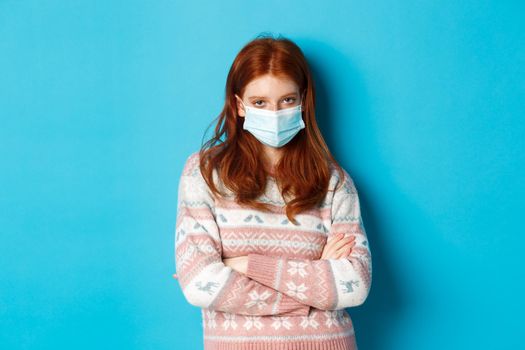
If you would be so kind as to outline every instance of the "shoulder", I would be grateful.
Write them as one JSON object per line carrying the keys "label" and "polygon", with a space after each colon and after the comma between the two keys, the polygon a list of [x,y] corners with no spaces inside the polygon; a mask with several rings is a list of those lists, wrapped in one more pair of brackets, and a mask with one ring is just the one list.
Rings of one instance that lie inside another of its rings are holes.
{"label": "shoulder", "polygon": [[354,181],[350,173],[343,167],[339,164],[340,172],[337,166],[331,163],[330,167],[331,171],[331,179],[330,181],[333,186],[334,190],[339,193],[344,193],[349,194],[357,192]]}
{"label": "shoulder", "polygon": [[[187,156],[185,161],[180,179],[181,181],[191,187],[192,186],[195,188],[202,188],[206,190],[206,191],[210,191],[210,187],[207,180],[205,179],[201,170],[200,163],[200,150],[191,153]],[[214,170],[213,168],[211,180],[216,188],[220,190],[224,190],[218,178],[218,174],[215,168]]]}
{"label": "shoulder", "polygon": [[195,151],[186,156],[182,172],[182,176],[186,176],[195,177],[200,175],[200,156],[199,151]]}

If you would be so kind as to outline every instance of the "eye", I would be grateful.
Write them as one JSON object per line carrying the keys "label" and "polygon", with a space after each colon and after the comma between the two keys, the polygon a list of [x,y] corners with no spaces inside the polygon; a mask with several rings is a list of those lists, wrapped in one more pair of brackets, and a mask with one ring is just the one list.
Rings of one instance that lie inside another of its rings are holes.
{"label": "eye", "polygon": [[284,98],[283,101],[290,100],[289,104],[290,103],[294,103],[296,100],[296,98],[292,97],[286,97],[288,98]]}
{"label": "eye", "polygon": [[254,105],[258,107],[263,107],[261,106],[263,105],[258,103],[260,102],[264,103],[265,102],[261,100],[257,100],[253,102]]}

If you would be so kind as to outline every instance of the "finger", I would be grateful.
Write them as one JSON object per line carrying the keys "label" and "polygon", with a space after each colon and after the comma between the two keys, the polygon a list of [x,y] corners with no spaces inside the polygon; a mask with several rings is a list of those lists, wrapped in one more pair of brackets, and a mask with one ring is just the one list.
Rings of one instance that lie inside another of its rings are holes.
{"label": "finger", "polygon": [[333,243],[333,248],[336,250],[340,249],[342,247],[350,242],[351,242],[355,239],[352,237],[346,237],[338,241]]}
{"label": "finger", "polygon": [[346,258],[350,256],[352,252],[352,248],[350,248],[340,256],[342,257],[340,258]]}
{"label": "finger", "polygon": [[353,247],[350,247],[345,255],[348,256],[352,253]]}
{"label": "finger", "polygon": [[345,246],[345,245],[350,243],[350,241],[348,240],[340,240],[340,241],[333,243],[332,243],[326,247],[325,248],[324,253],[325,251],[326,255],[332,258],[336,256],[338,250]]}
{"label": "finger", "polygon": [[339,249],[333,253],[332,258],[338,259],[346,256],[350,253],[352,249],[355,244],[354,243],[350,243]]}
{"label": "finger", "polygon": [[351,254],[353,246],[351,246],[341,250],[340,249],[337,259],[348,257]]}
{"label": "finger", "polygon": [[347,250],[347,249],[352,247],[355,246],[356,242],[354,241],[350,241],[352,242],[349,242],[342,246],[338,249],[336,250],[338,251],[342,251]]}
{"label": "finger", "polygon": [[337,253],[338,254],[337,259],[347,257],[352,252],[353,244],[351,244],[344,247],[344,248],[339,250]]}
{"label": "finger", "polygon": [[329,238],[323,249],[322,255],[322,259],[325,258],[331,258],[335,257],[336,251],[343,246],[354,240],[356,236],[348,236],[344,233],[338,233],[340,234],[335,234],[329,237]]}
{"label": "finger", "polygon": [[356,239],[354,235],[349,235],[342,233],[334,236],[333,236],[327,240],[327,243],[334,244],[342,240],[352,239]]}
{"label": "finger", "polygon": [[342,233],[337,233],[339,234],[334,234],[329,236],[327,240],[329,242],[333,241],[334,239],[337,240],[338,240],[344,237],[344,234]]}
{"label": "finger", "polygon": [[348,249],[351,249],[355,244],[355,242],[349,242],[343,246],[338,249],[328,251],[325,255],[327,259],[337,259],[348,254]]}
{"label": "finger", "polygon": [[345,254],[341,251],[339,251],[335,253],[334,254],[333,258],[335,259],[339,259]]}
{"label": "finger", "polygon": [[344,237],[340,239],[335,239],[328,242],[327,241],[326,248],[327,249],[331,249],[335,247],[336,248],[346,243],[355,239],[353,236],[351,237]]}
{"label": "finger", "polygon": [[323,249],[323,257],[326,257],[330,255],[334,250],[333,243],[339,241],[342,237],[343,239],[343,234],[341,233],[338,234],[330,235],[328,238],[326,243]]}

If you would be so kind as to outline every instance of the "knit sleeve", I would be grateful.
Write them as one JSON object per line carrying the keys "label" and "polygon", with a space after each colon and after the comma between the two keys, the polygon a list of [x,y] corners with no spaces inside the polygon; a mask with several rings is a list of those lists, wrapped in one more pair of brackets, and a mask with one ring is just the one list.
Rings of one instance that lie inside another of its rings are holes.
{"label": "knit sleeve", "polygon": [[257,254],[248,254],[247,276],[266,285],[278,290],[295,299],[316,308],[324,310],[333,310],[362,305],[370,292],[372,274],[371,255],[364,226],[362,220],[358,195],[353,181],[344,168],[345,177],[342,184],[333,195],[331,215],[332,224],[328,233],[329,237],[342,232],[355,236],[355,245],[348,256],[338,259],[329,259],[313,260],[289,258],[282,256],[268,256]]}
{"label": "knit sleeve", "polygon": [[193,153],[187,160],[179,182],[177,208],[177,215],[175,233],[175,263],[179,284],[185,297],[190,304],[199,307],[237,314],[262,316],[267,315],[308,315],[310,307],[272,288],[253,280],[225,265],[222,260],[222,247],[219,228],[215,219],[215,210],[214,201],[210,190],[200,172],[199,166],[198,153]]}

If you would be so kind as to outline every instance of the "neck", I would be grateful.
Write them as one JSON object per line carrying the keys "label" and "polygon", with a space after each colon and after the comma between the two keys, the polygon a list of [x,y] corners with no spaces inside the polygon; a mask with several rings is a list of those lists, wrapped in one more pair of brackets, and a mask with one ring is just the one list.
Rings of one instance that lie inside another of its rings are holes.
{"label": "neck", "polygon": [[282,148],[275,148],[270,146],[264,145],[263,144],[264,155],[263,160],[265,164],[265,167],[270,174],[273,174],[274,171],[273,171],[277,164],[283,153],[284,152]]}

